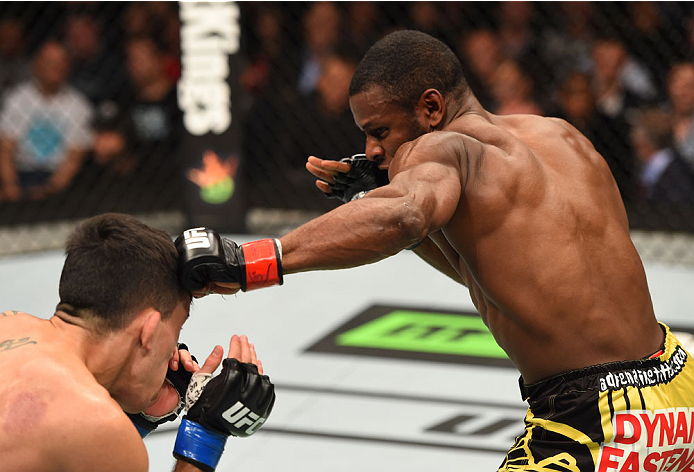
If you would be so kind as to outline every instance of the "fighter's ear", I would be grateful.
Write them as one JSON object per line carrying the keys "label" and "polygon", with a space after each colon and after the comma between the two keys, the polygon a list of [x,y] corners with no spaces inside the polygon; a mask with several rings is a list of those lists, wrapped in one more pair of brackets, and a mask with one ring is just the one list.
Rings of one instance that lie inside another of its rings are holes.
{"label": "fighter's ear", "polygon": [[442,95],[437,89],[429,88],[422,93],[418,102],[417,107],[420,114],[426,121],[430,128],[436,128],[440,125],[444,118],[446,108],[445,107],[445,101]]}
{"label": "fighter's ear", "polygon": [[140,326],[139,339],[142,346],[147,350],[151,349],[154,336],[161,322],[161,315],[157,310],[151,308],[144,310],[138,316],[138,318],[142,317],[140,321]]}

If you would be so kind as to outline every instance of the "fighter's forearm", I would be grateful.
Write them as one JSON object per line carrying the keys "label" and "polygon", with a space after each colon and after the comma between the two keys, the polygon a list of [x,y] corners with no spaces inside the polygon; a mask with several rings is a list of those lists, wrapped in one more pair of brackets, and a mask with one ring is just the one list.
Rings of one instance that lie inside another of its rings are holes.
{"label": "fighter's forearm", "polygon": [[425,224],[422,212],[415,208],[407,198],[384,198],[368,196],[362,199],[350,202],[303,225],[281,238],[283,272],[287,274],[311,270],[335,269],[353,267],[379,261],[413,245],[426,236]]}

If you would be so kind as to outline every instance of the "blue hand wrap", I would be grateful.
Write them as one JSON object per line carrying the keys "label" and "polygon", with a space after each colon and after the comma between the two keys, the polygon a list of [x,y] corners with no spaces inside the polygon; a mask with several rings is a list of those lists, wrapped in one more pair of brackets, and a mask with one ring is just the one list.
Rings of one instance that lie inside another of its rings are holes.
{"label": "blue hand wrap", "polygon": [[207,430],[199,424],[189,420],[183,419],[178,430],[173,452],[175,457],[180,458],[187,459],[197,465],[202,465],[203,470],[213,471],[217,466],[224,450],[227,436]]}

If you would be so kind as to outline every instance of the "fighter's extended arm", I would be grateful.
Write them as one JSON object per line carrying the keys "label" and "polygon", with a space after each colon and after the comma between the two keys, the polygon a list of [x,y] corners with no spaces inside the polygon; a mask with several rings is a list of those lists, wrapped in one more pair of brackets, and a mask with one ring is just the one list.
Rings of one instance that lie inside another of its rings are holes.
{"label": "fighter's extended arm", "polygon": [[466,175],[461,163],[465,157],[460,135],[454,133],[438,132],[425,135],[417,140],[402,146],[390,169],[391,180],[389,184],[373,190],[363,198],[341,206],[305,224],[281,238],[283,270],[285,274],[311,270],[346,268],[375,262],[394,254],[419,242],[429,234],[443,227],[452,217],[459,203]]}
{"label": "fighter's extended arm", "polygon": [[[260,240],[239,246],[209,229],[197,228],[185,231],[176,241],[180,258],[180,274],[183,285],[197,296],[210,292],[225,293],[282,284],[283,274],[314,270],[348,268],[375,262],[413,246],[448,223],[459,205],[467,175],[466,150],[462,135],[456,133],[438,132],[422,136],[417,140],[403,145],[390,166],[391,182],[369,192],[364,198],[352,201],[299,227],[279,240]],[[428,243],[420,252],[425,252],[431,265],[455,279],[453,267],[444,267],[442,254],[427,249]]]}

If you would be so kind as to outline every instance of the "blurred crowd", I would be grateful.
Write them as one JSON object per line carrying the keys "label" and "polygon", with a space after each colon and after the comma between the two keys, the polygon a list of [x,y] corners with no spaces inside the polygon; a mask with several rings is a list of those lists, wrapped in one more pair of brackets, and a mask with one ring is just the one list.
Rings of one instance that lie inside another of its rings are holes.
{"label": "blurred crowd", "polygon": [[[235,111],[243,113],[242,172],[251,206],[324,210],[335,205],[320,196],[304,166],[307,155],[338,159],[362,151],[364,138],[354,124],[348,104],[348,84],[362,54],[381,36],[402,27],[424,31],[446,42],[460,58],[473,91],[486,109],[497,114],[531,113],[564,118],[584,133],[608,162],[632,218],[638,221],[641,209],[676,208],[667,218],[671,228],[692,216],[694,205],[694,7],[684,2],[241,2],[242,66],[235,74],[241,94],[233,98]],[[3,96],[0,111],[0,207],[29,200],[46,201],[59,194],[91,199],[93,212],[114,209],[130,200],[153,209],[180,206],[181,157],[176,153],[181,124],[175,85],[180,73],[178,5],[168,2],[88,2],[42,3],[35,9],[23,3],[6,2],[0,9],[0,90]]]}
{"label": "blurred crowd", "polygon": [[0,199],[3,209],[0,220],[7,222],[74,216],[86,216],[105,211],[147,211],[179,207],[180,194],[175,185],[180,171],[176,149],[181,127],[181,114],[177,105],[176,82],[180,74],[178,6],[171,2],[115,3],[86,2],[42,3],[5,2],[0,8],[0,82],[2,101],[0,111]]}

